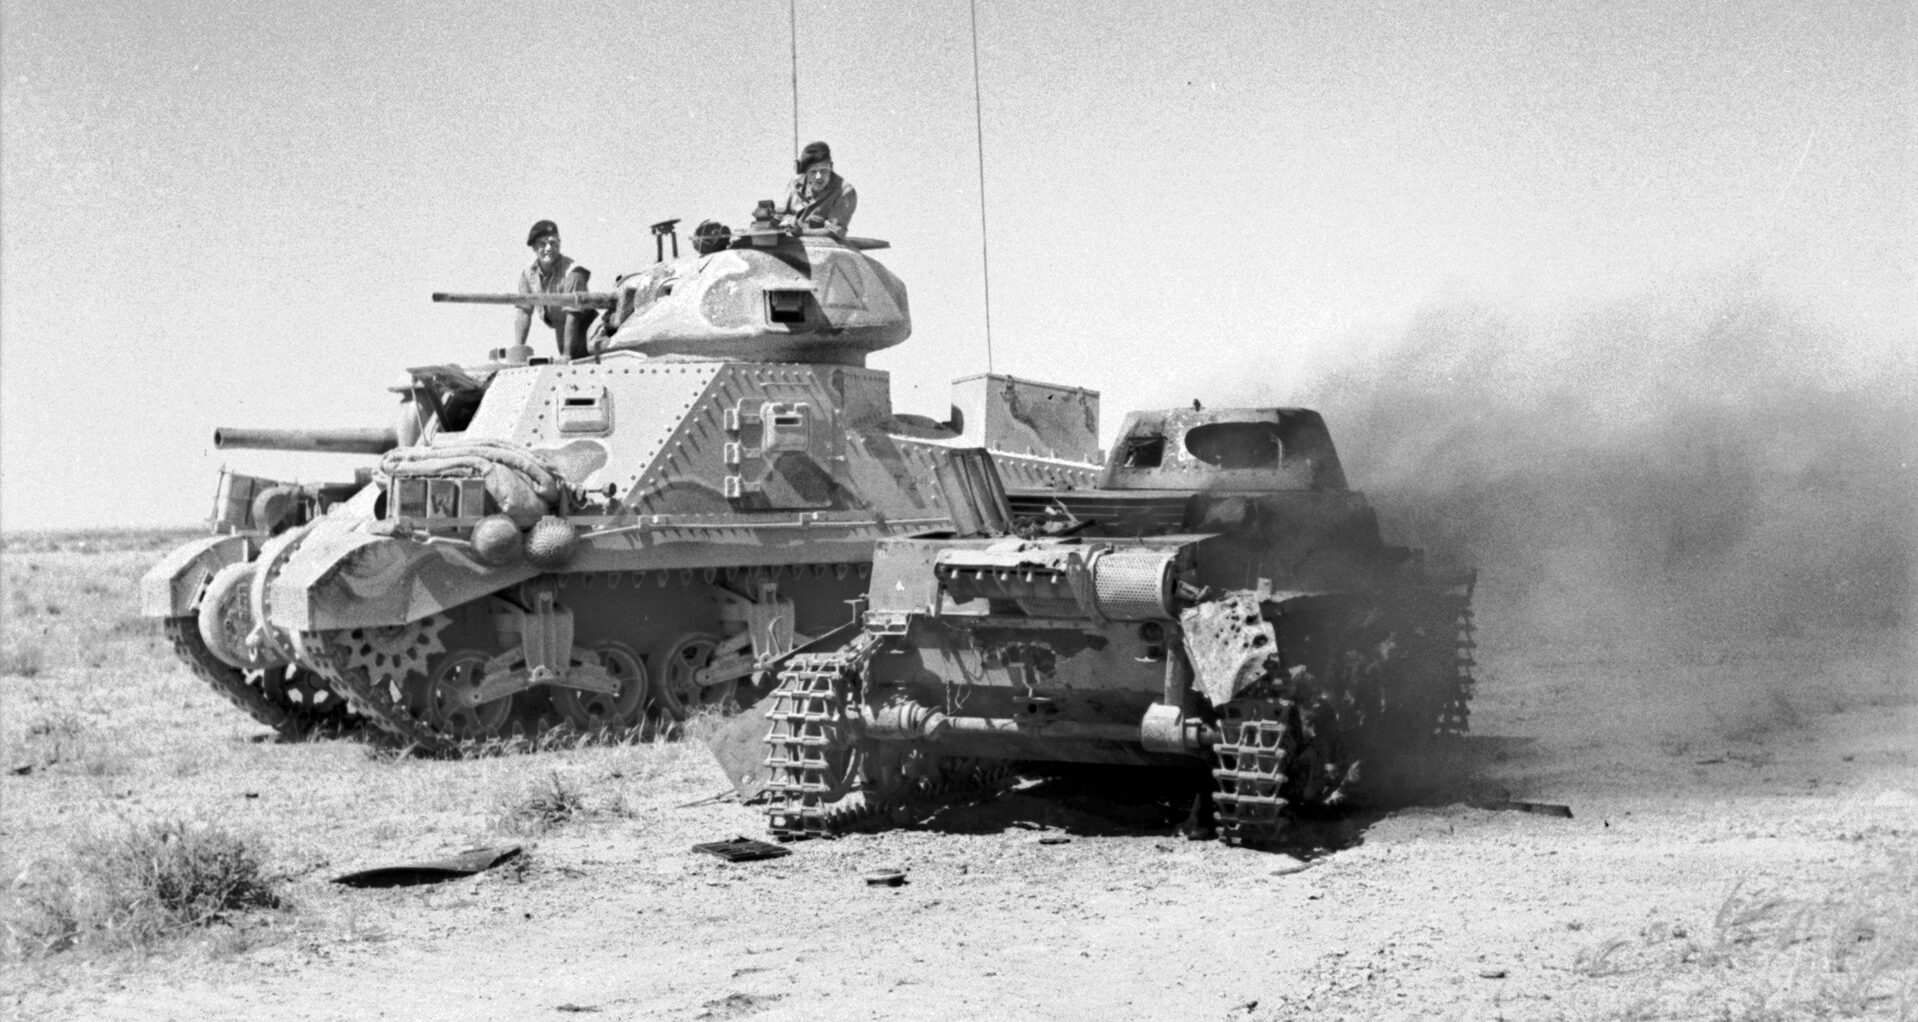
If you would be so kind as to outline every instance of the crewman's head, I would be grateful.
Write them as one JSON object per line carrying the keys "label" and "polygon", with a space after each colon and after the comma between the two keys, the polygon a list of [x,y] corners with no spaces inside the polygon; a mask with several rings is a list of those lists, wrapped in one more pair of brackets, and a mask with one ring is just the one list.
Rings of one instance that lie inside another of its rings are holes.
{"label": "crewman's head", "polygon": [[543,266],[550,266],[560,254],[560,238],[557,226],[553,221],[542,219],[534,224],[528,234],[527,243],[535,252],[537,261]]}
{"label": "crewman's head", "polygon": [[796,163],[796,172],[804,176],[806,188],[813,190],[823,188],[829,181],[833,172],[832,156],[829,146],[824,141],[815,141],[806,145]]}

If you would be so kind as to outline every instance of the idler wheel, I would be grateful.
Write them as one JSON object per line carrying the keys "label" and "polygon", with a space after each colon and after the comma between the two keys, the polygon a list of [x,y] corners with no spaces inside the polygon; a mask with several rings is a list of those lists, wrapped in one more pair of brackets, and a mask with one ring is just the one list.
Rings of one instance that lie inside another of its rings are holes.
{"label": "idler wheel", "polygon": [[510,695],[475,705],[469,703],[468,695],[481,687],[490,655],[471,648],[453,651],[435,659],[423,680],[424,702],[430,722],[454,738],[462,740],[487,738],[499,734],[511,716],[514,700]]}
{"label": "idler wheel", "polygon": [[717,685],[701,686],[697,673],[710,665],[719,642],[717,637],[708,633],[696,632],[683,634],[656,654],[657,680],[653,692],[653,703],[663,715],[674,721],[682,721],[701,709],[723,705],[735,697],[737,686],[737,678]]}
{"label": "idler wheel", "polygon": [[620,691],[615,695],[557,686],[550,689],[551,702],[566,721],[581,731],[632,728],[640,722],[649,688],[649,677],[644,663],[636,652],[622,643],[608,641],[587,647],[598,656],[601,666],[620,682]]}
{"label": "idler wheel", "polygon": [[197,627],[210,653],[221,662],[242,670],[258,670],[281,665],[288,661],[274,657],[270,647],[263,645],[258,652],[249,651],[246,641],[254,627],[251,597],[252,584],[257,567],[257,562],[242,562],[226,565],[213,575],[199,605]]}

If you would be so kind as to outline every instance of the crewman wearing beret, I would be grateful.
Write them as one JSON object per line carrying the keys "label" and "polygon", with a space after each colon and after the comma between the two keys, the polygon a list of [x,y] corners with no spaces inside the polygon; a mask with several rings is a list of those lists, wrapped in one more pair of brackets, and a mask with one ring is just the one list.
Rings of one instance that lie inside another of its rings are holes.
{"label": "crewman wearing beret", "polygon": [[[559,231],[554,221],[543,219],[536,222],[528,232],[527,245],[534,250],[535,260],[520,276],[517,291],[522,294],[577,292],[587,291],[590,272],[561,253]],[[587,355],[586,341],[587,331],[599,311],[594,309],[571,310],[550,306],[539,307],[541,318],[555,330],[560,355],[565,358],[578,358]],[[516,317],[515,344],[526,344],[535,306],[520,306]]]}
{"label": "crewman wearing beret", "polygon": [[829,234],[843,239],[857,206],[857,197],[853,186],[834,171],[830,148],[824,141],[816,141],[805,145],[795,165],[796,176],[792,183],[784,207],[779,211],[784,226]]}

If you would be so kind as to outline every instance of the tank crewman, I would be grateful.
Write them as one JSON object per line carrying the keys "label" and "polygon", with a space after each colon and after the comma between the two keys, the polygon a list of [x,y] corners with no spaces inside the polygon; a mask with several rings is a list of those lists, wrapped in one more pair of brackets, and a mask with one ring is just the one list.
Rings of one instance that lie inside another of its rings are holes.
{"label": "tank crewman", "polygon": [[[543,219],[536,222],[529,231],[526,244],[535,252],[534,262],[520,275],[517,291],[522,294],[574,292],[586,291],[591,272],[561,253],[558,228],[553,221]],[[559,352],[563,358],[580,358],[587,354],[586,338],[588,329],[599,311],[595,309],[571,310],[549,306],[538,309],[543,320],[555,330]],[[515,344],[526,344],[535,306],[519,306],[516,319]]]}
{"label": "tank crewman", "polygon": [[843,238],[857,206],[857,195],[852,185],[834,171],[830,149],[823,140],[806,144],[795,164],[796,175],[780,214],[782,223],[790,228],[822,230],[837,238]]}

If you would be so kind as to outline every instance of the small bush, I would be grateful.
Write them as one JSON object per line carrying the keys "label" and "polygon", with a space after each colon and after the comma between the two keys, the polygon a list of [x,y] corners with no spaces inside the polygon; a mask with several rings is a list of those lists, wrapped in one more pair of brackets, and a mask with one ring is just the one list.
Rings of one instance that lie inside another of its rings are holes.
{"label": "small bush", "polygon": [[1628,940],[1614,938],[1586,947],[1577,954],[1572,969],[1575,973],[1590,977],[1598,977],[1621,974],[1629,970],[1618,954],[1629,946]]}
{"label": "small bush", "polygon": [[577,785],[553,771],[546,781],[541,782],[519,797],[506,800],[501,807],[499,826],[507,832],[529,836],[537,836],[576,819],[597,814]]}
{"label": "small bush", "polygon": [[23,678],[31,678],[39,675],[45,670],[45,654],[43,648],[38,642],[24,641],[0,651],[0,675],[15,676]]}
{"label": "small bush", "polygon": [[575,785],[554,772],[547,781],[539,783],[522,796],[503,807],[502,824],[507,831],[529,835],[543,833],[586,812],[585,798]]}
{"label": "small bush", "polygon": [[180,821],[157,821],[108,836],[85,837],[73,845],[66,866],[41,864],[14,882],[7,927],[11,954],[31,956],[49,954],[89,945],[109,949],[146,948],[165,938],[233,920],[235,915],[249,910],[275,908],[281,903],[273,881],[264,873],[264,855],[256,843],[213,826],[193,826]]}

